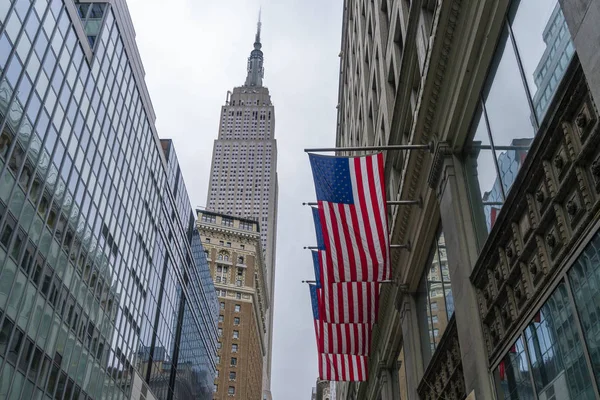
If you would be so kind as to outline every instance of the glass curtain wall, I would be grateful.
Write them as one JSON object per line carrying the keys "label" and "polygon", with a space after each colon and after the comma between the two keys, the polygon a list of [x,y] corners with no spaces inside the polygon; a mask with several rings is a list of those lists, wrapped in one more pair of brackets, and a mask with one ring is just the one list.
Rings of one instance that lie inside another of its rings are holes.
{"label": "glass curtain wall", "polygon": [[499,397],[503,399],[595,399],[600,381],[600,353],[598,343],[600,327],[600,233],[597,233],[570,269],[549,298],[531,320],[514,344],[504,356],[495,369],[496,385]]}
{"label": "glass curtain wall", "polygon": [[495,222],[509,191],[525,159],[527,152],[569,63],[574,53],[574,47],[570,37],[565,18],[557,0],[513,0],[506,16],[505,21],[472,124],[471,139],[465,146],[471,205],[481,245]]}

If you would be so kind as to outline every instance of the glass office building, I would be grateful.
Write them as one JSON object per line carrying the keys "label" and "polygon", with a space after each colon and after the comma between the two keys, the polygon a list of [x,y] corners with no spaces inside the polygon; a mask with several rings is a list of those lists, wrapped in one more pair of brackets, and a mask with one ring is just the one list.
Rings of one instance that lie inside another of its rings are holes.
{"label": "glass office building", "polygon": [[78,2],[71,0],[0,0],[0,398],[112,399],[129,398],[207,398],[215,362],[217,312],[214,289],[206,278],[207,266],[196,247],[193,216],[171,142],[159,141],[128,10],[123,0],[100,3]]}

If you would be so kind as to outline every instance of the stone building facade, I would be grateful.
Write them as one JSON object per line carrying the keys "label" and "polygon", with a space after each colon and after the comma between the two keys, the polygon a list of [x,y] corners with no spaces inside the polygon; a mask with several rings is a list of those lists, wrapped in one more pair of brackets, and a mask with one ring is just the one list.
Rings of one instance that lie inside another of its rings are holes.
{"label": "stone building facade", "polygon": [[263,376],[263,360],[267,350],[267,319],[269,304],[269,299],[265,276],[265,265],[263,260],[259,224],[253,220],[234,217],[214,212],[198,210],[198,227],[209,264],[220,306],[218,329],[219,338],[217,364],[213,400],[223,400],[233,398],[256,400],[262,400]]}
{"label": "stone building facade", "polygon": [[479,2],[463,0],[430,1],[346,0],[344,6],[336,144],[340,147],[406,144],[432,144],[432,150],[386,151],[387,200],[422,200],[421,206],[389,206],[391,244],[411,244],[410,250],[392,250],[394,282],[382,288],[379,323],[374,328],[369,380],[362,383],[338,383],[338,399],[552,399],[599,398],[600,353],[595,341],[600,327],[597,316],[600,311],[600,135],[597,107],[600,101],[600,61],[598,55],[600,0],[544,0]]}

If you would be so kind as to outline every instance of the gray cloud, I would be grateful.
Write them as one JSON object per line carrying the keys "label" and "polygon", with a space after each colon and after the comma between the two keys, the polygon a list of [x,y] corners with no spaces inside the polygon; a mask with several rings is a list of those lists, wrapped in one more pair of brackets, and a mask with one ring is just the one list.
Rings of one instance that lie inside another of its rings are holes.
{"label": "gray cloud", "polygon": [[333,145],[335,136],[342,2],[315,0],[232,0],[225,2],[186,0],[128,0],[137,35],[137,41],[146,72],[146,79],[157,116],[157,128],[161,138],[173,138],[193,206],[205,204],[213,142],[217,135],[220,107],[224,103],[227,90],[244,83],[246,60],[252,47],[258,8],[263,7],[263,49],[265,56],[265,85],[269,87],[276,110],[276,137],[278,141],[279,160],[278,167],[280,188],[275,302],[275,323],[272,387],[275,400],[307,399],[317,376],[316,346],[308,288],[299,282],[313,275],[310,254],[301,246],[314,243],[314,231],[309,210],[300,206],[301,202],[315,199],[308,159],[302,150],[311,146]]}

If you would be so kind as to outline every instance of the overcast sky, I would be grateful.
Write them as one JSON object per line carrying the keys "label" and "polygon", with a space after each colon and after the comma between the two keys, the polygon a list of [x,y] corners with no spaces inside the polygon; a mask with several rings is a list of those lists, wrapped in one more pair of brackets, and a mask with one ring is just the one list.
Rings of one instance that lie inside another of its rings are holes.
{"label": "overcast sky", "polygon": [[276,138],[278,142],[279,207],[277,250],[272,388],[274,400],[308,399],[317,376],[316,347],[308,288],[299,281],[313,277],[310,253],[301,246],[315,244],[314,230],[309,209],[301,206],[301,202],[315,200],[314,189],[307,156],[303,151],[304,147],[333,145],[335,140],[336,111],[342,11],[342,0],[233,0],[223,1],[201,0],[128,0],[137,36],[137,40],[146,73],[146,80],[157,117],[157,128],[160,137],[173,139],[193,207],[205,205],[213,143],[217,136],[220,110],[225,101],[227,91],[245,82],[246,64],[254,39],[258,9],[262,6],[262,40],[265,59],[265,84],[270,90],[276,113]]}

